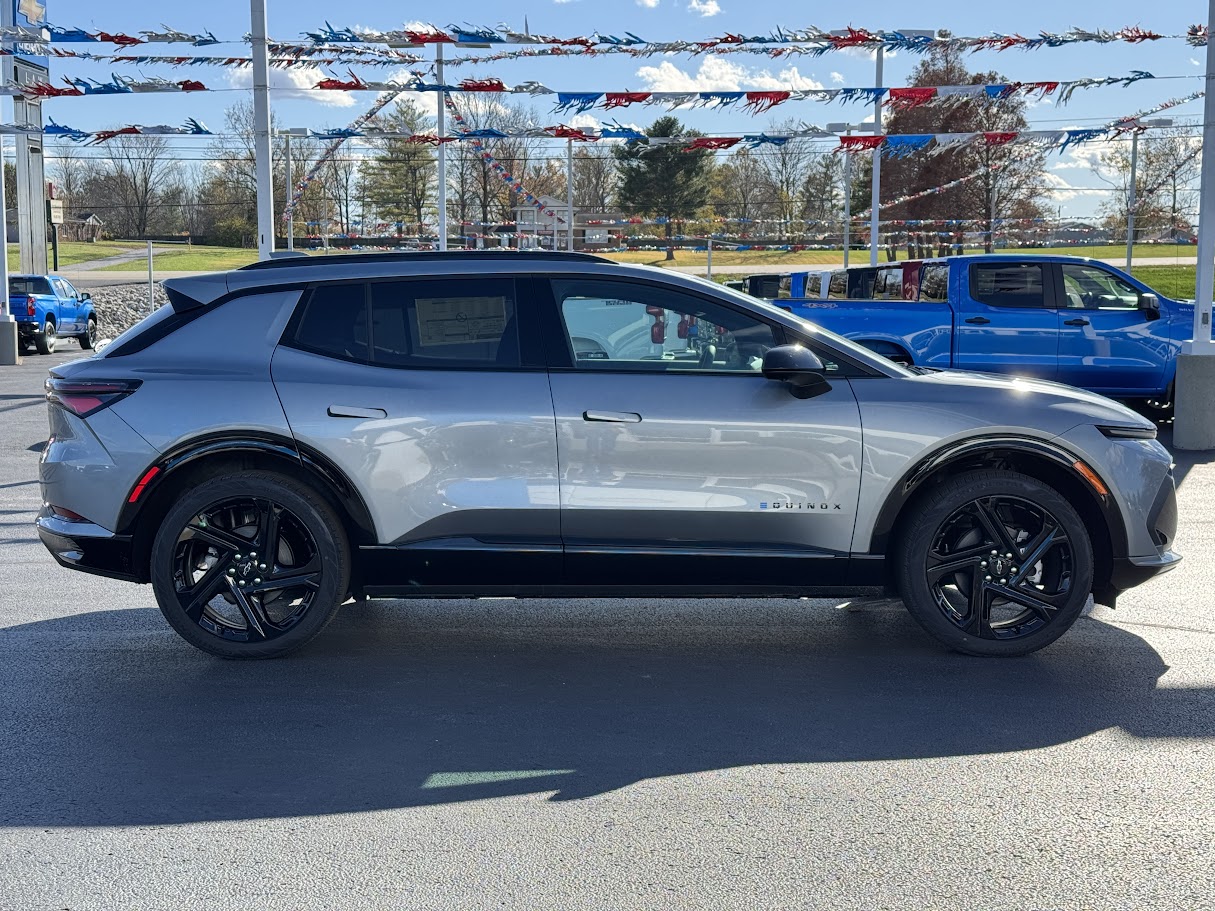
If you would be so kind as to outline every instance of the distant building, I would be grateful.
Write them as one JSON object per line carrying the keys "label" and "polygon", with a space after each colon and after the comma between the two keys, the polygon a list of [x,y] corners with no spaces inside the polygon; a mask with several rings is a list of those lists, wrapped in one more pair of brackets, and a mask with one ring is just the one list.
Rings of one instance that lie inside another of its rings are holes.
{"label": "distant building", "polygon": [[[564,249],[570,220],[570,210],[564,199],[543,195],[539,198],[543,208],[531,203],[518,204],[513,210],[517,246],[522,249]],[[617,246],[624,224],[612,224],[623,220],[623,216],[615,212],[582,212],[575,207],[573,214],[574,250],[594,250]]]}
{"label": "distant building", "polygon": [[104,227],[104,222],[94,213],[81,213],[73,218],[68,218],[60,227],[60,238],[64,240],[93,243],[99,240]]}

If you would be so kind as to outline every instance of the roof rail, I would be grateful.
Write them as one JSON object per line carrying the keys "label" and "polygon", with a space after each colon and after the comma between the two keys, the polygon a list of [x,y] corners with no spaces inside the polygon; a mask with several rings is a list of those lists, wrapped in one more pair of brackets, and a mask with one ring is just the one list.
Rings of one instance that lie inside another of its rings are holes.
{"label": "roof rail", "polygon": [[259,261],[242,267],[238,271],[284,268],[296,268],[315,265],[334,265],[457,259],[465,258],[554,261],[569,260],[605,263],[611,263],[615,261],[594,254],[570,252],[477,250],[473,251],[422,251],[339,254],[331,256],[296,256]]}

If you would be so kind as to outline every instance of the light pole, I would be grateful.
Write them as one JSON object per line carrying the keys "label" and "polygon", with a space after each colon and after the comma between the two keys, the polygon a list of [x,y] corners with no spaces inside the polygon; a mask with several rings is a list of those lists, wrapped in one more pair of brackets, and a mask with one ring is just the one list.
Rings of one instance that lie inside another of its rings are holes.
{"label": "light pole", "polygon": [[271,122],[269,102],[269,62],[267,38],[266,0],[250,0],[251,24],[251,44],[253,75],[254,138],[258,241],[259,259],[269,259],[274,250],[275,234],[272,174]]}
{"label": "light pole", "polygon": [[292,128],[279,131],[284,139],[284,150],[286,194],[285,201],[286,225],[286,248],[289,252],[294,250],[293,226],[294,216],[294,208],[292,201],[294,191],[293,168],[291,149],[291,140],[292,136],[301,137],[306,137],[308,132],[306,128]]}
{"label": "light pole", "polygon": [[[1137,164],[1139,135],[1142,130],[1138,129],[1132,130],[1132,145],[1130,167],[1130,180],[1128,194],[1126,256],[1125,266],[1127,272],[1131,271],[1134,237],[1134,223],[1137,205]],[[1143,128],[1165,128],[1174,125],[1171,118],[1158,118],[1152,120],[1140,121],[1139,126]]]}
{"label": "light pole", "polygon": [[[1215,350],[1211,332],[1212,299],[1215,294],[1215,155],[1203,155],[1201,165],[1200,198],[1197,260],[1197,281],[1192,340],[1186,344],[1178,358],[1175,386],[1175,415],[1173,441],[1176,448],[1186,450],[1205,450],[1215,448],[1215,397],[1210,394],[1215,385]],[[1203,133],[1203,149],[1215,149],[1215,42],[1207,41]],[[1208,35],[1215,27],[1215,0],[1209,0],[1208,19]]]}
{"label": "light pole", "polygon": [[[878,262],[879,239],[881,154],[877,148],[873,152],[871,185],[870,248],[870,265],[876,266]],[[879,45],[875,53],[875,88],[883,88],[884,46]],[[876,135],[882,134],[882,122],[883,100],[880,95],[875,99],[872,132]],[[898,34],[908,38],[935,38],[938,34],[935,29],[898,29]],[[832,35],[846,35],[847,31],[837,30]]]}
{"label": "light pole", "polygon": [[[848,268],[850,255],[851,227],[851,153],[846,153],[844,159],[844,217],[843,246],[844,268]],[[863,130],[868,126],[864,124],[834,123],[827,123],[826,128],[828,132],[850,134],[854,130]]]}

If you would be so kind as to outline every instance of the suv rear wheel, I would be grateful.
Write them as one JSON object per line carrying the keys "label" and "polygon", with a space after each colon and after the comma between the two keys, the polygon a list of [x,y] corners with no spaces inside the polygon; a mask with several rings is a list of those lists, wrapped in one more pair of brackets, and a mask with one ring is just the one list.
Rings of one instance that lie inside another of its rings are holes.
{"label": "suv rear wheel", "polygon": [[161,611],[176,631],[194,646],[219,657],[245,659],[277,657],[297,649],[312,639],[332,620],[348,588],[351,555],[340,518],[312,490],[287,477],[270,472],[252,471],[210,479],[185,492],[169,511],[156,534],[151,553],[151,579]]}
{"label": "suv rear wheel", "polygon": [[931,636],[954,650],[973,655],[1002,656],[1024,655],[1046,646],[1063,634],[1079,616],[1093,587],[1093,556],[1087,528],[1070,504],[1052,487],[1020,473],[992,470],[969,473],[948,480],[915,505],[915,517],[901,534],[897,568],[899,588],[909,612]]}

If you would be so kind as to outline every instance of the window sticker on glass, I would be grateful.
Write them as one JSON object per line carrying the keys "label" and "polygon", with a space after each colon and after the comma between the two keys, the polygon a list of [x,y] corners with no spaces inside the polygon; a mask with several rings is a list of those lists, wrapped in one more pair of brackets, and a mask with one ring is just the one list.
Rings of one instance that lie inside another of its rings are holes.
{"label": "window sticker on glass", "polygon": [[505,331],[506,321],[506,299],[502,297],[464,297],[460,298],[417,298],[415,306],[419,347],[429,347],[499,340]]}

